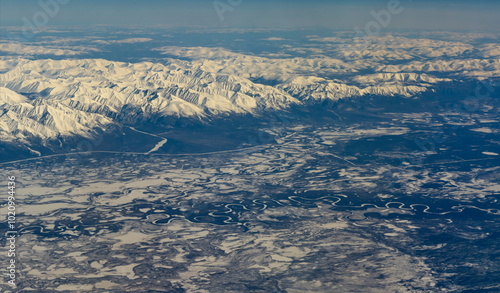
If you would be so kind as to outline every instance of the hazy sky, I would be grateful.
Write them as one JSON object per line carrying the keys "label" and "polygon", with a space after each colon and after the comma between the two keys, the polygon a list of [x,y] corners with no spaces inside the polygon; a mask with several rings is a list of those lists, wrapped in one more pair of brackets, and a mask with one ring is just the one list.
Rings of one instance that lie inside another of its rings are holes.
{"label": "hazy sky", "polygon": [[[386,9],[389,2],[399,0],[339,1],[311,0],[307,1],[289,0],[181,0],[177,1],[167,0],[0,0],[0,16],[1,25],[23,25],[24,20],[35,21],[45,21],[41,3],[69,2],[59,7],[59,11],[48,17],[48,25],[89,25],[96,24],[119,25],[154,25],[228,27],[259,27],[272,28],[318,26],[336,29],[351,29],[356,26],[363,28],[374,19],[372,13]],[[449,0],[432,1],[420,0],[400,0],[401,13],[392,15],[387,29],[426,29],[449,30],[470,30],[474,31],[497,30],[500,26],[500,0],[477,0],[473,1]]]}

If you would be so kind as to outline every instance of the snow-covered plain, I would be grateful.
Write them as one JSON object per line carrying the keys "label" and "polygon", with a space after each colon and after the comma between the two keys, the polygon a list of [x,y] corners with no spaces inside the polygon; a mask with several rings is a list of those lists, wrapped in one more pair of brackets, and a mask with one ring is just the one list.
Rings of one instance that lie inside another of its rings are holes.
{"label": "snow-covered plain", "polygon": [[[23,275],[31,281],[23,284],[25,290],[51,290],[63,292],[70,289],[91,292],[119,292],[135,290],[172,290],[181,288],[189,292],[244,292],[248,286],[257,286],[266,291],[301,292],[360,291],[381,292],[428,292],[462,290],[462,285],[450,284],[448,279],[461,274],[462,253],[473,254],[467,243],[484,240],[491,236],[491,224],[500,214],[496,208],[485,208],[485,203],[492,203],[498,191],[496,157],[486,151],[476,150],[476,166],[467,171],[468,161],[432,160],[434,154],[421,150],[410,155],[430,160],[430,164],[414,165],[392,163],[393,159],[407,162],[409,153],[402,152],[403,145],[390,143],[377,150],[352,148],[359,141],[412,140],[412,129],[431,133],[434,129],[419,115],[407,115],[401,121],[396,114],[394,121],[343,126],[315,126],[296,124],[283,130],[280,144],[262,145],[254,149],[212,154],[194,155],[146,154],[85,155],[78,165],[68,171],[62,169],[64,156],[4,165],[5,170],[18,178],[18,208],[22,215],[21,236],[18,241],[19,262],[23,264]],[[472,259],[482,262],[481,269],[469,268],[468,275],[494,270],[495,264],[481,259]],[[432,245],[421,239],[427,233],[437,240]],[[454,259],[442,263],[435,254]],[[455,144],[444,142],[450,149]]]}

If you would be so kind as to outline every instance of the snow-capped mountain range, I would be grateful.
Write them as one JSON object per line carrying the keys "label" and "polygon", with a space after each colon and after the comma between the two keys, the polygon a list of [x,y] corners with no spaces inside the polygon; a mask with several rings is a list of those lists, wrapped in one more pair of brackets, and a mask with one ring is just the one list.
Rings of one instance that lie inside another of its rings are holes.
{"label": "snow-capped mountain range", "polygon": [[[440,83],[467,78],[490,78],[500,76],[500,61],[493,52],[497,48],[491,45],[481,47],[488,50],[490,58],[446,59],[432,57],[437,52],[430,49],[434,45],[450,47],[452,43],[419,42],[424,44],[425,49],[399,45],[397,52],[404,51],[409,55],[429,53],[430,57],[397,62],[380,61],[381,54],[357,52],[368,57],[361,59],[342,60],[327,56],[318,48],[311,57],[261,56],[232,52],[222,48],[192,47],[162,47],[154,49],[167,57],[155,62],[126,63],[101,59],[75,59],[65,60],[39,59],[35,60],[17,57],[1,57],[0,62],[0,139],[4,142],[15,142],[29,145],[34,138],[42,141],[67,136],[92,137],[93,130],[106,128],[111,125],[133,125],[143,122],[157,121],[163,117],[182,117],[203,121],[211,117],[245,114],[258,115],[266,110],[282,110],[294,105],[306,105],[325,100],[335,100],[370,95],[413,97],[425,91],[431,90]],[[452,52],[458,56],[472,47],[460,43]],[[390,50],[391,46],[377,47],[373,50]],[[390,43],[401,42],[400,38],[389,39]],[[317,40],[327,43],[330,39]],[[418,46],[418,42],[410,41],[413,45]]]}
{"label": "snow-capped mountain range", "polygon": [[281,110],[295,104],[301,104],[320,99],[337,99],[371,94],[411,96],[426,89],[431,84],[445,80],[417,74],[396,74],[358,76],[354,80],[367,86],[349,85],[340,81],[329,80],[321,77],[288,74],[286,80],[274,86],[261,84],[251,81],[250,76],[223,73],[216,67],[209,68],[207,62],[171,60],[166,64],[150,63],[123,63],[96,59],[80,60],[35,60],[18,59],[0,61],[0,137],[3,141],[16,140],[27,140],[31,137],[52,138],[62,135],[88,135],[93,128],[101,128],[112,123],[130,123],[162,116],[188,117],[201,119],[208,116],[244,113],[256,114],[265,109]]}

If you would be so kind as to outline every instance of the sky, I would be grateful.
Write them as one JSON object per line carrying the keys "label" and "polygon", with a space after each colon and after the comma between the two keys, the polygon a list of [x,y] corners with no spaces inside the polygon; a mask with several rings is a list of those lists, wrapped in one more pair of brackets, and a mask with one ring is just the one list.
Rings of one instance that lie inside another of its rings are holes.
{"label": "sky", "polygon": [[[0,26],[20,26],[46,22],[50,26],[94,25],[133,26],[167,26],[182,27],[193,26],[229,28],[234,27],[288,28],[299,27],[322,27],[336,29],[373,29],[374,22],[378,22],[382,30],[401,29],[492,31],[498,30],[500,26],[500,0],[442,0],[438,1],[422,0],[367,0],[363,1],[351,0],[338,1],[316,0],[303,1],[295,0],[156,0],[0,0]],[[387,9],[391,3],[395,6],[393,13]]]}

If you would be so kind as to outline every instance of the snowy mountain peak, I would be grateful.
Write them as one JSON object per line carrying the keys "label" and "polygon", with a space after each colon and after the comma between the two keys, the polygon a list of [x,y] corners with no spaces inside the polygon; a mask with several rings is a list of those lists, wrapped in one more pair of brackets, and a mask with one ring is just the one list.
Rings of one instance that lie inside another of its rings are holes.
{"label": "snowy mountain peak", "polygon": [[25,103],[28,101],[28,98],[13,91],[9,89],[4,87],[0,87],[0,105],[4,105],[6,104],[13,105]]}

